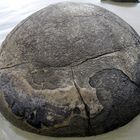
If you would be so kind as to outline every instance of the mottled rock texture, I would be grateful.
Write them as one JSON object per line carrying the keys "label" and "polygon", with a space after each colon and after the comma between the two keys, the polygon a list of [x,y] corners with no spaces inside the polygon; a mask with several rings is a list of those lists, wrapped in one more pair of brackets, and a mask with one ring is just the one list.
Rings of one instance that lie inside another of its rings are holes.
{"label": "mottled rock texture", "polygon": [[7,37],[3,43],[0,52],[0,111],[10,122],[24,130],[44,135],[57,136],[84,136],[95,135],[107,132],[124,125],[134,118],[140,111],[140,37],[127,23],[112,13],[100,7],[91,4],[75,3],[66,2],[48,6],[32,15],[20,23]]}

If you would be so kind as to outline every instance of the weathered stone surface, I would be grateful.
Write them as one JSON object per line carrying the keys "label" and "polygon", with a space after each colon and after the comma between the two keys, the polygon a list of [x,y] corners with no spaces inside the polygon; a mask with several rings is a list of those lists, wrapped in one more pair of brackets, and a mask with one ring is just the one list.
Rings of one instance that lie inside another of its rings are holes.
{"label": "weathered stone surface", "polygon": [[101,134],[122,126],[124,125],[134,118],[140,111],[140,56],[140,37],[127,23],[112,13],[102,8],[91,4],[73,3],[60,3],[53,5],[51,5],[37,12],[26,19],[19,24],[15,28],[7,37],[3,43],[0,53],[0,111],[11,123],[24,130],[44,135],[57,136],[85,136]]}

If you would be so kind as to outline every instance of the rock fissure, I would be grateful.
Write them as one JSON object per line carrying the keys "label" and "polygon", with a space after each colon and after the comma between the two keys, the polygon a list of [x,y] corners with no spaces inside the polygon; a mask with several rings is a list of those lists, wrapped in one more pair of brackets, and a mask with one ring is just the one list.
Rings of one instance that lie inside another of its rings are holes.
{"label": "rock fissure", "polygon": [[118,51],[114,51],[102,54],[95,57],[91,56],[92,57],[87,58],[79,63],[74,65],[72,64],[74,63],[78,63],[76,62],[81,60],[78,60],[72,63],[67,65],[68,66],[54,66],[46,65],[45,63],[41,62],[33,61],[27,62],[23,62],[16,64],[11,65],[3,67],[0,68],[0,70],[8,69],[23,65],[28,64],[36,63],[44,65],[44,67],[52,68],[67,67],[72,66],[70,67],[75,67],[82,64],[87,61],[90,60],[98,59],[98,58],[112,54],[116,53],[117,52],[122,51],[120,50],[116,50]]}
{"label": "rock fissure", "polygon": [[71,66],[72,77],[73,81],[73,82],[78,94],[79,94],[80,99],[84,105],[85,112],[88,120],[88,127],[87,134],[89,134],[91,128],[90,115],[90,111],[88,106],[84,100],[81,94],[79,87],[76,82],[74,78],[74,72]]}
{"label": "rock fissure", "polygon": [[92,57],[94,56],[92,56],[87,58],[79,63],[72,66],[73,67],[79,66],[80,65],[88,61],[88,60],[92,60],[97,59],[101,57],[104,57],[108,55],[114,54],[121,51],[122,50],[117,50],[115,51],[107,52],[97,56]]}
{"label": "rock fissure", "polygon": [[3,67],[0,68],[0,70],[8,69],[16,67],[23,65],[36,63],[39,64],[41,64],[45,67],[52,68],[56,68],[52,66],[47,65],[49,66],[46,66],[46,64],[42,62],[33,61],[29,61],[27,62],[23,62],[11,65]]}

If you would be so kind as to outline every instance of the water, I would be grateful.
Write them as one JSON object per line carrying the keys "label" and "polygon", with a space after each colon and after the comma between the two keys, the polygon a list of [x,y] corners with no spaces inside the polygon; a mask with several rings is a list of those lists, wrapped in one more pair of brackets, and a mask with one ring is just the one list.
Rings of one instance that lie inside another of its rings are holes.
{"label": "water", "polygon": [[[52,140],[58,140],[56,139],[63,140],[113,140],[138,140],[140,136],[140,131],[139,133],[140,127],[140,115],[138,116],[128,124],[123,127],[120,128],[109,133],[94,137],[80,138],[56,138],[48,137],[37,135],[23,131],[17,128],[12,125],[2,117],[1,113],[0,115],[0,140]],[[4,40],[6,36],[20,21],[28,16],[34,12],[52,3],[54,3],[62,1],[63,0],[25,0],[21,1],[17,0],[0,0],[0,45],[3,40]],[[77,2],[81,1],[84,2],[91,3],[91,2],[97,5],[99,5],[113,12],[118,15],[126,21],[140,34],[140,14],[139,16],[140,10],[140,4],[120,3],[111,3],[113,2],[107,3],[102,3],[98,0],[74,0]]]}

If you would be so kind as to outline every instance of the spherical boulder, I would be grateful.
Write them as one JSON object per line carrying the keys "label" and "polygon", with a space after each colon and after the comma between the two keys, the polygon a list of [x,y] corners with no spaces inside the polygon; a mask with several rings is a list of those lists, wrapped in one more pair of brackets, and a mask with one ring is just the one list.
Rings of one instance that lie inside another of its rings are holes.
{"label": "spherical boulder", "polygon": [[124,125],[134,118],[140,111],[140,37],[127,23],[114,14],[100,7],[90,4],[66,2],[49,6],[35,13],[24,20],[18,25],[13,30],[6,38],[2,45],[0,53],[0,111],[5,117],[9,121],[16,126],[24,130],[44,135],[57,136],[87,136],[101,134],[115,129]]}

